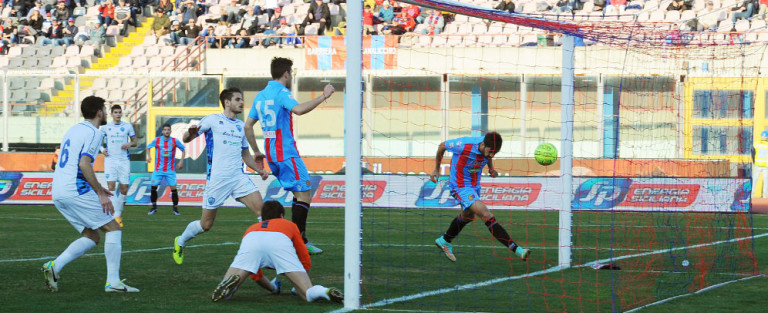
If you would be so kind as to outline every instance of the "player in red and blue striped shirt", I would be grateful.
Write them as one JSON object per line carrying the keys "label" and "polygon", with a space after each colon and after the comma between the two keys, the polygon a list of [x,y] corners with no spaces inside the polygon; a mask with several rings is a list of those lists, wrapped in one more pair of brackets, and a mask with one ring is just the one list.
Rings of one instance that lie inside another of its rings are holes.
{"label": "player in red and blue striped shirt", "polygon": [[293,114],[300,115],[310,112],[332,95],[335,91],[333,86],[329,84],[325,86],[322,95],[314,99],[299,104],[290,91],[292,79],[292,60],[285,58],[275,57],[271,62],[271,72],[273,80],[256,96],[245,124],[245,133],[248,141],[254,152],[257,164],[262,164],[263,154],[258,150],[253,129],[256,122],[260,122],[264,137],[266,158],[271,171],[276,176],[284,190],[290,191],[294,194],[292,209],[292,220],[298,227],[310,254],[319,254],[323,251],[307,240],[306,232],[306,224],[311,198],[311,185],[306,167],[297,150],[295,140],[293,136]]}
{"label": "player in red and blue striped shirt", "polygon": [[[173,204],[173,215],[180,215],[178,208],[178,194],[176,186],[176,169],[183,169],[183,162],[186,156],[185,148],[181,141],[175,138],[171,137],[171,125],[165,124],[162,129],[162,135],[149,142],[147,149],[147,162],[151,161],[149,150],[155,147],[155,165],[151,180],[151,197],[152,207],[148,213],[149,216],[157,212],[157,208],[156,204],[158,196],[158,187],[163,180],[170,187]],[[182,151],[181,159],[176,164],[176,151],[177,149]]]}
{"label": "player in red and blue striped shirt", "polygon": [[523,260],[527,260],[531,250],[520,247],[512,240],[507,232],[497,221],[486,205],[479,199],[481,192],[480,177],[484,166],[488,164],[490,177],[497,177],[498,173],[493,166],[492,159],[502,146],[502,137],[496,132],[491,132],[482,137],[464,137],[446,141],[440,144],[436,156],[436,165],[430,179],[437,184],[441,161],[446,151],[453,152],[449,181],[450,194],[461,204],[462,212],[451,223],[444,235],[436,239],[435,243],[451,261],[456,261],[451,242],[467,224],[474,220],[476,215],[481,218],[493,236]]}

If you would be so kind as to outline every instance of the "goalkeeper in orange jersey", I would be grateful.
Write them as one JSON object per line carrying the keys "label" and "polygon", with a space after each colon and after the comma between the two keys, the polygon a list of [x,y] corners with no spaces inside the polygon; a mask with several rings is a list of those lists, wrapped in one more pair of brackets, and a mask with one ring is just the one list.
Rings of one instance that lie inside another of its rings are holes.
{"label": "goalkeeper in orange jersey", "polygon": [[313,285],[308,275],[311,265],[310,256],[296,224],[283,218],[285,211],[284,207],[277,201],[266,201],[262,209],[262,221],[252,225],[245,232],[238,253],[226,273],[223,280],[216,288],[212,296],[214,302],[230,299],[248,276],[255,273],[254,279],[260,286],[274,294],[279,294],[281,283],[276,278],[271,281],[264,277],[261,268],[267,268],[275,269],[277,274],[284,274],[295,287],[297,295],[309,302],[319,299],[324,299],[343,304],[343,293],[335,288],[327,288],[320,285]]}
{"label": "goalkeeper in orange jersey", "polygon": [[480,180],[483,167],[488,164],[490,177],[497,177],[498,173],[493,166],[492,159],[502,146],[502,137],[496,132],[491,132],[482,137],[464,137],[443,142],[439,146],[437,151],[435,168],[430,178],[437,184],[441,162],[445,152],[449,151],[453,153],[451,164],[449,182],[450,193],[460,204],[463,210],[451,223],[444,235],[436,239],[435,243],[451,261],[456,261],[451,242],[465,226],[474,220],[476,216],[480,217],[485,223],[492,236],[506,246],[521,259],[526,261],[531,251],[517,245],[510,237],[506,231],[497,221],[486,205],[479,198],[481,189]]}

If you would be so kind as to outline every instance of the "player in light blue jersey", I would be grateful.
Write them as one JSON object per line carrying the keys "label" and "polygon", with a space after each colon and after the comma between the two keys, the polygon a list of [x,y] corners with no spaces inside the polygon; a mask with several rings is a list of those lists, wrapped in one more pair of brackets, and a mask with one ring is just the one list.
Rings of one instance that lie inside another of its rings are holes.
{"label": "player in light blue jersey", "polygon": [[263,199],[258,189],[243,170],[243,163],[260,175],[264,181],[268,177],[268,173],[258,166],[250,153],[244,131],[243,122],[235,116],[243,112],[243,99],[242,92],[236,88],[231,88],[221,91],[220,100],[223,109],[222,113],[209,115],[203,118],[198,125],[190,127],[184,135],[183,140],[186,144],[201,135],[205,135],[208,164],[206,186],[203,195],[202,215],[201,219],[189,223],[182,235],[175,238],[173,256],[174,260],[178,265],[183,263],[183,248],[190,239],[203,232],[210,230],[215,220],[217,210],[230,196],[247,206],[256,216],[260,218]]}
{"label": "player in light blue jersey", "polygon": [[[176,138],[170,137],[171,133],[171,127],[168,123],[162,126],[162,135],[149,142],[147,146],[147,163],[151,161],[149,150],[155,147],[155,165],[151,180],[151,198],[152,206],[147,215],[152,215],[157,212],[158,187],[164,181],[171,190],[171,195],[173,206],[173,214],[177,216],[181,214],[178,210],[178,194],[176,186],[176,169],[183,169],[183,164],[186,154],[184,145]],[[180,161],[176,164],[176,149],[182,152]]]}
{"label": "player in light blue jersey", "polygon": [[106,124],[106,113],[103,98],[89,96],[82,100],[81,109],[85,121],[74,126],[65,133],[60,146],[61,153],[54,174],[52,185],[52,197],[57,210],[84,236],[74,241],[54,260],[46,262],[42,268],[47,288],[53,292],[58,291],[58,282],[61,270],[69,263],[97,245],[100,239],[99,229],[104,233],[105,240],[104,251],[107,268],[106,292],[139,292],[138,289],[124,284],[119,275],[121,252],[121,228],[112,215],[115,211],[110,197],[112,193],[98,182],[93,169],[93,163],[101,145],[104,135],[97,127]]}
{"label": "player in light blue jersey", "polygon": [[526,261],[531,251],[517,245],[510,237],[506,230],[497,222],[494,216],[480,199],[481,191],[480,178],[484,166],[488,164],[490,177],[497,177],[498,173],[493,166],[492,159],[502,146],[502,137],[496,132],[491,132],[482,137],[464,137],[443,142],[439,146],[437,151],[435,168],[430,177],[433,182],[438,183],[440,167],[445,151],[453,152],[449,180],[450,194],[461,204],[462,211],[451,223],[444,235],[436,239],[435,243],[451,261],[456,261],[451,242],[467,224],[473,221],[477,215],[482,219],[494,238],[501,242],[520,258]]}
{"label": "player in light blue jersey", "polygon": [[[137,138],[132,124],[122,121],[121,120],[123,113],[120,105],[113,105],[110,110],[113,122],[100,127],[105,136],[106,148],[102,151],[105,156],[104,167],[108,187],[113,194],[112,200],[115,211],[114,215],[117,222],[123,227],[122,214],[130,181],[130,172],[129,147],[137,147]],[[119,193],[116,189],[117,184],[119,184]]]}
{"label": "player in light blue jersey", "polygon": [[308,241],[306,234],[306,223],[311,201],[311,186],[307,169],[297,150],[293,132],[293,114],[302,115],[311,111],[331,96],[335,90],[333,86],[329,84],[325,86],[322,95],[314,99],[299,104],[290,91],[292,79],[292,60],[285,58],[275,57],[271,63],[271,73],[273,80],[268,83],[267,87],[256,96],[245,124],[246,135],[256,157],[256,162],[262,164],[264,156],[258,149],[253,130],[255,123],[259,120],[264,135],[266,159],[271,170],[285,190],[293,192],[292,220],[298,227],[310,254],[319,254],[324,251]]}

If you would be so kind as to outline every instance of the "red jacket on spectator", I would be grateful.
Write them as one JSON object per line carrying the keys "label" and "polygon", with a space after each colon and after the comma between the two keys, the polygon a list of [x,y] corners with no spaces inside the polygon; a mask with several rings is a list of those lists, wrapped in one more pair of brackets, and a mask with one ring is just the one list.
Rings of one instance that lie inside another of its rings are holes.
{"label": "red jacket on spectator", "polygon": [[396,16],[393,20],[393,24],[400,26],[404,29],[409,32],[412,31],[416,24],[413,18],[409,17],[406,13],[405,18],[402,13],[401,15]]}
{"label": "red jacket on spectator", "polygon": [[114,5],[103,5],[98,7],[100,8],[98,9],[101,14],[102,17],[107,17],[114,18],[115,16],[115,9]]}
{"label": "red jacket on spectator", "polygon": [[627,2],[627,0],[611,0],[610,3],[611,5],[616,6],[622,6],[622,5],[626,6]]}
{"label": "red jacket on spectator", "polygon": [[363,25],[373,25],[373,13],[369,10],[364,10],[363,15]]}
{"label": "red jacket on spectator", "polygon": [[403,10],[407,11],[406,12],[409,18],[414,19],[418,16],[420,15],[420,9],[418,6],[414,5],[411,5]]}

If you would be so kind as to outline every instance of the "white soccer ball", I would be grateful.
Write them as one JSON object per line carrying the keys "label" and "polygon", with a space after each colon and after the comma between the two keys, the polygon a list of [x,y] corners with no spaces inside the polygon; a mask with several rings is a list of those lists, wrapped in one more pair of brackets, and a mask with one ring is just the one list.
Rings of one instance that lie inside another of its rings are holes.
{"label": "white soccer ball", "polygon": [[682,266],[686,267],[690,265],[689,261],[687,260],[683,260],[682,262]]}

